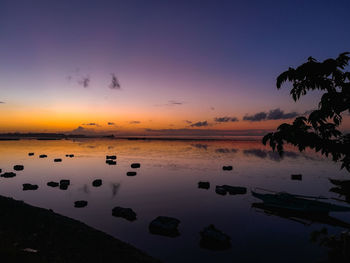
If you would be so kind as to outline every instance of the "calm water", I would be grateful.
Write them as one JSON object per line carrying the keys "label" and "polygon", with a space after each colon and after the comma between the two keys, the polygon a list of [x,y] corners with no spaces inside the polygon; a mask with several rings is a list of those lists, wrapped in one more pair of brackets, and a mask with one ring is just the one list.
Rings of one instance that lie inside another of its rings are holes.
{"label": "calm water", "polygon": [[[260,201],[251,196],[250,190],[259,187],[280,191],[302,194],[332,197],[339,197],[328,190],[333,186],[328,182],[328,177],[344,179],[349,176],[346,171],[339,171],[339,165],[312,153],[301,154],[290,149],[283,160],[256,141],[144,141],[110,140],[51,141],[21,140],[21,141],[0,141],[0,167],[5,171],[11,171],[14,164],[24,164],[24,170],[17,173],[15,178],[0,178],[0,194],[22,200],[33,205],[52,209],[56,212],[79,220],[131,244],[166,262],[262,262],[314,262],[327,256],[325,250],[310,242],[310,233],[315,230],[319,230],[325,225],[317,223],[307,225],[281,217],[269,215],[256,208],[252,208],[252,203]],[[232,249],[215,253],[199,247],[199,232],[211,223],[232,237]],[[180,228],[181,236],[174,238],[165,237],[149,234],[148,223],[159,215],[175,217],[181,220]],[[244,195],[222,196],[215,193],[215,186],[224,184],[248,187],[248,193]],[[130,207],[137,213],[138,219],[133,222],[111,216],[111,211],[114,206]],[[71,179],[71,186],[65,191],[46,186],[47,181],[58,181],[62,179]],[[129,165],[134,162],[142,163],[137,176],[127,177],[126,172],[132,170]],[[105,162],[106,154],[117,154],[117,166],[108,166]],[[38,191],[22,191],[22,183],[39,184]],[[77,200],[88,200],[87,208],[75,209],[72,204]],[[209,190],[197,189],[197,181],[208,181],[212,184]],[[338,213],[330,215],[350,223],[350,213]],[[303,181],[291,181],[290,174],[303,173]],[[96,188],[91,186],[91,182],[98,178],[103,179],[103,186]],[[339,233],[343,228],[326,225],[330,232]],[[222,171],[222,165],[233,165],[233,171]],[[63,158],[62,163],[54,163],[53,158]],[[49,158],[39,159],[39,154],[47,154]],[[75,158],[66,158],[65,154],[75,154]],[[28,156],[28,152],[35,152],[35,156]]]}

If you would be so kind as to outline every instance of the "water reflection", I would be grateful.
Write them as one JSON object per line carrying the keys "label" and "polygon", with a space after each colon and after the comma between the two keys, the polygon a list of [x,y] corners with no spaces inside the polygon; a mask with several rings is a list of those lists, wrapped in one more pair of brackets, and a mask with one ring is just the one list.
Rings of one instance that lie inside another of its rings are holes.
{"label": "water reflection", "polygon": [[[329,160],[308,152],[301,154],[288,147],[283,160],[256,141],[160,141],[138,140],[78,140],[42,141],[32,140],[0,141],[0,168],[3,173],[12,171],[14,165],[24,165],[25,169],[12,178],[0,178],[0,194],[22,200],[34,205],[52,209],[56,212],[74,218],[128,242],[167,262],[212,262],[217,261],[230,262],[233,258],[238,262],[258,262],[263,258],[270,262],[303,262],[300,258],[302,254],[305,263],[326,255],[322,249],[309,243],[309,233],[316,229],[313,224],[307,227],[281,216],[267,217],[251,207],[254,200],[249,191],[245,194],[220,196],[215,193],[216,186],[238,186],[249,190],[255,187],[260,187],[299,194],[322,195],[336,198],[339,195],[328,191],[332,186],[327,177],[344,179],[349,175]],[[200,231],[212,224],[231,237],[232,249],[218,252],[208,251],[200,247]],[[149,223],[159,216],[167,216],[181,220],[179,227],[181,235],[173,239],[157,235],[151,235],[148,230]],[[124,219],[112,216],[112,209],[116,206],[130,208],[137,212],[137,220],[132,223]],[[63,179],[71,180],[65,191],[47,186],[47,182],[59,182]],[[141,164],[136,176],[127,176],[126,172],[134,170],[129,166],[136,162]],[[117,165],[106,165],[106,155],[117,155]],[[35,191],[21,191],[24,183],[34,184],[40,187]],[[87,200],[88,206],[76,210],[73,203],[78,200]],[[212,187],[207,190],[198,188],[198,182],[209,182]],[[338,214],[336,219],[346,222],[350,221],[349,214]],[[291,174],[303,174],[303,181],[291,181]],[[337,232],[346,225],[331,224],[330,231]],[[91,187],[92,182],[98,178],[103,179],[103,184],[99,187]],[[222,171],[223,165],[233,165],[232,171]],[[62,163],[54,163],[54,158],[62,158]],[[318,224],[328,224],[328,220],[319,220]],[[74,158],[65,157],[67,153],[74,154]],[[47,158],[39,158],[39,154],[46,154]],[[34,152],[35,156],[28,156],[28,152]],[[293,253],[289,252],[292,245]]]}

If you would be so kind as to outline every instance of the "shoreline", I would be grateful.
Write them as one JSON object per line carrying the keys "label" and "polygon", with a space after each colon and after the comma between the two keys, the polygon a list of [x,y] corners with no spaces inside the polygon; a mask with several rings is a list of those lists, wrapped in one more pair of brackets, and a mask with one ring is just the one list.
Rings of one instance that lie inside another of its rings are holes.
{"label": "shoreline", "polygon": [[81,222],[56,213],[49,209],[39,208],[14,199],[0,195],[0,234],[1,232],[0,247],[1,261],[8,262],[53,262],[57,263],[70,262],[107,262],[111,260],[118,262],[128,263],[134,262],[147,263],[160,262],[140,250],[105,233],[88,226]]}

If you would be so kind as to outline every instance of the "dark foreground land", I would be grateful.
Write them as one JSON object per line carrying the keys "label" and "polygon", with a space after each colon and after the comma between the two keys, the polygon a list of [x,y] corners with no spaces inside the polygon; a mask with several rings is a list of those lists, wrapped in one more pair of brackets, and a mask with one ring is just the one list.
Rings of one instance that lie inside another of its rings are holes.
{"label": "dark foreground land", "polygon": [[0,262],[48,262],[52,263],[61,262],[92,262],[96,263],[103,262],[159,262],[141,251],[102,232],[94,229],[78,221],[55,213],[51,210],[44,209],[28,205],[21,201],[17,201],[11,198],[0,196]]}

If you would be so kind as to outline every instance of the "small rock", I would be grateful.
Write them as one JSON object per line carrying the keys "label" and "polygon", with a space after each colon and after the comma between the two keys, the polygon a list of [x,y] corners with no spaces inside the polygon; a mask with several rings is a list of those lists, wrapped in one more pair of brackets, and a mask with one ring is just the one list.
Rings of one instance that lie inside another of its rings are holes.
{"label": "small rock", "polygon": [[62,159],[61,158],[58,158],[54,159],[54,162],[62,162]]}
{"label": "small rock", "polygon": [[59,188],[62,190],[67,190],[69,185],[70,185],[70,180],[64,179],[62,180],[60,180],[60,184]]}
{"label": "small rock", "polygon": [[221,168],[225,171],[230,171],[234,168],[231,166],[223,166],[223,168]]}
{"label": "small rock", "polygon": [[34,154],[35,153],[32,152],[28,153],[28,156],[33,156]]}
{"label": "small rock", "polygon": [[16,171],[22,171],[24,168],[24,166],[22,165],[16,165],[12,168]]}
{"label": "small rock", "polygon": [[132,163],[131,166],[131,168],[140,168],[140,163]]}
{"label": "small rock", "polygon": [[0,173],[2,173],[2,169],[0,169]]}
{"label": "small rock", "polygon": [[205,189],[209,189],[210,187],[210,183],[208,182],[204,182],[200,181],[199,183],[198,181],[198,188]]}
{"label": "small rock", "polygon": [[57,187],[60,185],[58,184],[60,183],[51,181],[47,183],[48,186],[53,187]]}
{"label": "small rock", "polygon": [[115,160],[117,159],[116,155],[112,155],[110,156],[108,155],[107,154],[106,159]]}
{"label": "small rock", "polygon": [[112,215],[116,217],[120,217],[125,219],[129,221],[133,221],[137,219],[137,215],[136,214],[131,208],[115,207],[112,211]]}
{"label": "small rock", "polygon": [[107,164],[112,165],[116,165],[116,161],[115,161],[108,159],[106,161]]}
{"label": "small rock", "polygon": [[81,201],[75,201],[74,203],[74,207],[78,208],[82,208],[87,206],[88,202],[83,200],[79,200]]}
{"label": "small rock", "polygon": [[222,195],[226,195],[227,191],[224,187],[220,186],[216,186],[215,191],[217,194]]}
{"label": "small rock", "polygon": [[38,189],[38,185],[34,185],[27,183],[25,184],[23,184],[23,191],[30,190],[37,190]]}
{"label": "small rock", "polygon": [[94,187],[98,187],[102,185],[102,180],[101,179],[97,179],[93,181],[92,184]]}
{"label": "small rock", "polygon": [[128,171],[126,175],[129,176],[136,176],[137,173],[133,171],[129,171],[129,173]]}
{"label": "small rock", "polygon": [[149,231],[153,234],[161,235],[171,237],[176,237],[180,235],[179,231],[178,230],[178,225],[180,224],[180,220],[179,220],[175,218],[164,216],[159,216],[151,222],[149,226]]}
{"label": "small rock", "polygon": [[246,194],[247,192],[247,188],[238,186],[237,186],[224,185],[220,187],[224,188],[230,195],[242,194]]}
{"label": "small rock", "polygon": [[40,157],[38,158],[47,158],[47,155],[43,154],[38,156]]}
{"label": "small rock", "polygon": [[2,174],[1,173],[1,177],[7,178],[11,178],[16,176],[16,173],[10,172],[6,172]]}
{"label": "small rock", "polygon": [[209,226],[203,229],[200,233],[201,238],[200,242],[200,246],[207,249],[214,250],[223,250],[227,249],[231,247],[231,238],[227,235],[220,231],[220,230],[216,229],[214,225],[209,225]]}
{"label": "small rock", "polygon": [[292,174],[291,176],[291,180],[297,180],[301,181],[302,179],[302,174]]}
{"label": "small rock", "polygon": [[70,154],[69,157],[72,158],[74,157],[74,154]]}

